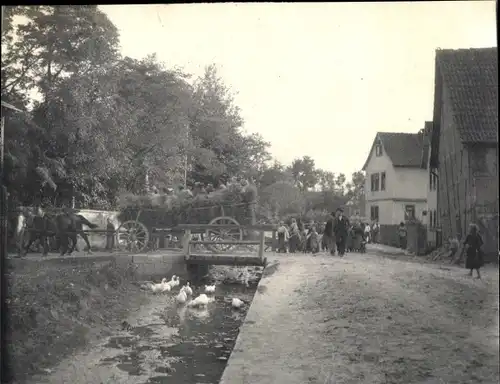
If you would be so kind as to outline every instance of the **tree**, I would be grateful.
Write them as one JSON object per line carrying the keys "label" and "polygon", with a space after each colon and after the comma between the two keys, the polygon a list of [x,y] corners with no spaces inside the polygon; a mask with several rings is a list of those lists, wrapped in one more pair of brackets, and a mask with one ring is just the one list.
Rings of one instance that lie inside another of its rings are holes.
{"label": "tree", "polygon": [[162,187],[171,184],[178,179],[183,161],[182,154],[190,149],[186,139],[189,120],[189,110],[192,104],[192,90],[186,81],[186,76],[183,72],[166,70],[157,60],[155,56],[150,56],[145,59],[139,61],[128,58],[124,59],[121,67],[116,69],[120,77],[118,88],[118,94],[125,107],[128,122],[123,120],[121,125],[126,124],[128,128],[124,140],[124,144],[128,157],[129,162],[134,165],[135,174],[128,172],[127,181],[128,189],[136,191],[144,186],[143,182],[146,174],[150,177],[151,182]]}
{"label": "tree", "polygon": [[282,182],[286,182],[293,183],[293,178],[290,172],[288,172],[285,166],[275,159],[271,166],[265,166],[260,174],[259,181],[260,188],[265,188],[275,183]]}
{"label": "tree", "polygon": [[317,172],[318,178],[318,183],[321,190],[322,191],[334,191],[336,186],[335,181],[335,174],[332,172],[319,169]]}
{"label": "tree", "polygon": [[268,218],[270,219],[274,217],[282,217],[289,214],[301,214],[305,212],[306,204],[305,197],[301,190],[292,184],[285,182],[277,182],[261,190],[260,197],[261,206],[262,205],[267,208],[268,213]]}
{"label": "tree", "polygon": [[365,184],[365,174],[361,171],[357,171],[359,172],[354,172],[351,177],[350,187],[348,193],[349,197],[356,201],[354,202],[359,202],[364,194]]}
{"label": "tree", "polygon": [[[28,7],[9,7],[7,28],[2,31],[2,42],[5,48],[2,58],[2,100],[12,100],[28,108],[28,93],[34,91],[41,95],[43,102],[34,102],[33,119],[26,117],[20,126],[18,117],[8,121],[6,131],[14,133],[15,128],[29,136],[23,141],[11,141],[12,145],[7,149],[13,178],[20,183],[17,187],[20,197],[26,194],[36,195],[40,188],[42,194],[50,194],[45,185],[51,186],[54,192],[58,183],[62,183],[72,165],[67,155],[68,133],[68,120],[72,124],[73,120],[67,119],[63,122],[60,118],[70,109],[76,109],[72,104],[61,102],[69,100],[64,92],[76,85],[72,78],[77,75],[81,79],[87,76],[92,78],[91,73],[104,64],[116,58],[118,39],[117,30],[104,14],[99,11],[96,6],[32,6]],[[15,26],[12,22],[14,16],[24,16],[26,23]],[[102,86],[102,82],[93,85],[97,88]],[[21,153],[28,151],[29,155],[25,156]]]}
{"label": "tree", "polygon": [[190,154],[190,160],[192,167],[190,174],[190,180],[209,182],[216,184],[221,176],[233,174],[236,167],[234,141],[243,122],[238,109],[234,104],[232,96],[219,77],[215,66],[211,65],[206,68],[204,76],[196,81],[193,100],[194,105],[190,113],[190,138],[192,145],[192,150]]}
{"label": "tree", "polygon": [[215,184],[226,181],[230,177],[236,175],[250,177],[256,177],[270,158],[268,150],[270,144],[257,134],[245,135],[242,131],[243,120],[240,115],[239,109],[235,106],[233,97],[228,87],[224,85],[218,74],[215,65],[207,66],[204,76],[196,81],[193,99],[194,106],[190,111],[190,140],[191,146],[190,161],[192,168],[189,175],[191,181],[209,182]]}
{"label": "tree", "polygon": [[[2,69],[9,81],[2,82],[2,93],[10,93],[17,89],[21,89],[25,92],[35,90],[41,93],[43,100],[47,101],[51,91],[58,81],[72,74],[78,74],[83,75],[94,68],[107,63],[116,59],[118,50],[118,31],[105,14],[100,11],[96,5],[66,6],[40,6],[14,7],[9,10],[8,20],[12,20],[15,15],[22,16],[27,19],[26,23],[15,26],[10,22],[2,38],[7,44],[2,60]],[[15,40],[12,35],[17,35]]]}
{"label": "tree", "polygon": [[339,173],[341,174],[338,174],[335,180],[335,187],[337,194],[343,196],[345,192],[345,186],[346,178],[344,174],[343,173]]}
{"label": "tree", "polygon": [[316,185],[318,181],[318,176],[315,168],[315,164],[313,159],[309,156],[305,156],[301,159],[295,159],[290,167],[290,171],[293,176],[295,183],[301,191],[306,191]]}
{"label": "tree", "polygon": [[270,143],[264,140],[260,134],[253,133],[248,135],[236,135],[234,145],[235,143],[235,149],[240,148],[234,153],[238,155],[233,158],[234,163],[233,168],[238,171],[240,175],[249,178],[253,178],[257,179],[264,170],[266,164],[271,158],[269,151]]}

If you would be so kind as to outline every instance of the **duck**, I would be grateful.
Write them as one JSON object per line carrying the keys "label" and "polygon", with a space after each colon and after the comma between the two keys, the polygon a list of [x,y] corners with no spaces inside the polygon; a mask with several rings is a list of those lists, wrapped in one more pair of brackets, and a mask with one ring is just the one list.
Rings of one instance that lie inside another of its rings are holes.
{"label": "duck", "polygon": [[231,304],[233,308],[238,309],[242,307],[245,303],[241,300],[238,298],[233,298]]}
{"label": "duck", "polygon": [[164,286],[167,282],[167,279],[165,278],[163,278],[161,282],[162,283],[152,283],[151,286],[150,286],[153,293],[163,292],[164,290]]}
{"label": "duck", "polygon": [[187,295],[184,288],[182,288],[179,293],[176,297],[176,299],[177,303],[181,304],[185,304],[187,300]]}
{"label": "duck", "polygon": [[214,284],[212,285],[205,285],[205,293],[214,293],[215,291],[216,285]]}
{"label": "duck", "polygon": [[[174,283],[173,287],[179,286],[180,284],[180,280],[178,276],[174,275],[172,279],[173,279],[173,285]],[[174,278],[175,276],[175,280]]]}
{"label": "duck", "polygon": [[183,285],[183,288],[186,294],[190,296],[192,296],[193,292],[189,282],[188,281],[184,287]]}
{"label": "duck", "polygon": [[165,281],[163,282],[162,289],[161,291],[164,292],[170,292],[172,288],[171,284],[169,283],[171,282],[167,282],[165,278]]}
{"label": "duck", "polygon": [[175,287],[179,284],[179,281],[176,275],[173,275],[171,279],[171,280],[166,283],[169,287],[168,291]]}
{"label": "duck", "polygon": [[191,307],[202,307],[207,305],[209,301],[208,296],[205,294],[201,294],[198,296],[188,304]]}

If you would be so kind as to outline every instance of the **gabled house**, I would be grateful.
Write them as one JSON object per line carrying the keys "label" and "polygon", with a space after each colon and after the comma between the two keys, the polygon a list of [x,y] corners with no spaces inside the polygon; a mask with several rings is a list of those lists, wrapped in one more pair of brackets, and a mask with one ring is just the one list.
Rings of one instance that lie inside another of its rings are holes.
{"label": "gabled house", "polygon": [[431,146],[432,128],[434,123],[427,121],[422,131],[423,135],[422,157],[421,164],[422,169],[426,170],[427,174],[427,204],[426,213],[422,221],[427,226],[427,233],[426,240],[429,248],[434,248],[438,247],[442,244],[441,231],[439,224],[439,219],[437,201],[437,194],[438,172],[430,166]]}
{"label": "gabled house", "polygon": [[435,83],[433,124],[431,142],[430,168],[438,174],[438,191],[437,196],[439,223],[442,231],[443,239],[454,236],[465,237],[470,223],[477,223],[485,243],[483,250],[494,255],[498,250],[498,71],[497,48],[477,48],[479,49],[437,50],[435,61]]}
{"label": "gabled house", "polygon": [[415,134],[405,133],[378,132],[375,138],[371,149],[363,168],[366,173],[365,194],[366,215],[372,221],[377,221],[380,225],[380,242],[384,244],[397,245],[397,226],[402,222],[412,219],[423,219],[427,206],[427,171],[421,167],[422,161],[422,151],[424,140],[423,131]]}

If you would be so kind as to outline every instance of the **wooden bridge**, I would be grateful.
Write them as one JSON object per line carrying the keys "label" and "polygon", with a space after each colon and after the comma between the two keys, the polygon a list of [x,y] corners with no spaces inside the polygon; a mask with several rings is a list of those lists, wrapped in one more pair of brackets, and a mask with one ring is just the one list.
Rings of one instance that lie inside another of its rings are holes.
{"label": "wooden bridge", "polygon": [[[176,229],[184,231],[183,240],[183,251],[187,264],[196,265],[229,265],[252,266],[265,266],[267,261],[264,256],[264,252],[266,248],[265,232],[270,231],[274,233],[277,229],[275,225],[260,225],[208,224],[184,224],[176,227]],[[218,238],[215,240],[192,240],[192,233],[206,233],[211,230],[222,231],[234,230],[239,231],[243,230],[248,233],[249,231],[258,232],[258,240],[245,240],[233,238]],[[214,246],[227,245],[231,249],[238,246],[244,246],[250,251],[253,247],[257,247],[257,254],[252,255],[233,253],[228,253],[224,251],[218,252],[214,251]],[[191,252],[194,245],[201,245],[211,247],[212,252],[200,253]]]}

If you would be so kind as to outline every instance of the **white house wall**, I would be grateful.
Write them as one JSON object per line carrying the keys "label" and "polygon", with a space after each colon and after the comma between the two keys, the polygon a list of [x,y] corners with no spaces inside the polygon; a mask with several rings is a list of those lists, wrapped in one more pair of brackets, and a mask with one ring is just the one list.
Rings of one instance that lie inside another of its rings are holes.
{"label": "white house wall", "polygon": [[405,205],[415,205],[415,217],[421,221],[425,220],[423,212],[427,210],[427,201],[418,202],[412,201],[414,200],[400,201],[398,200],[393,203],[393,211],[392,220],[391,224],[397,225],[405,221]]}
{"label": "white house wall", "polygon": [[389,225],[393,224],[394,218],[393,202],[390,198],[386,200],[374,201],[367,202],[366,205],[367,215],[366,213],[367,218],[370,218],[371,206],[379,206],[379,225]]}
{"label": "white house wall", "polygon": [[418,168],[399,168],[395,168],[396,180],[393,187],[394,193],[393,198],[402,198],[411,200],[414,199],[427,200],[427,192],[429,179],[427,170]]}
{"label": "white house wall", "polygon": [[[373,152],[365,170],[366,174],[365,183],[365,195],[367,204],[371,201],[381,199],[393,198],[395,193],[395,185],[394,181],[396,178],[394,168],[390,159],[386,154],[384,149],[382,156],[378,157]],[[381,191],[371,192],[371,174],[379,173],[382,172],[386,172],[386,186],[385,191]],[[366,215],[369,216],[370,212],[369,207],[366,211]]]}
{"label": "white house wall", "polygon": [[[366,174],[365,184],[366,208],[366,216],[370,219],[371,209],[372,206],[379,206],[379,223],[382,225],[397,225],[405,219],[405,205],[415,205],[415,216],[420,220],[426,220],[422,212],[427,210],[428,171],[423,169],[393,167],[391,159],[387,155],[384,147],[382,156],[377,157],[374,152],[374,148],[365,170]],[[381,173],[386,172],[385,187],[385,191],[371,191],[371,175],[375,173]]]}

